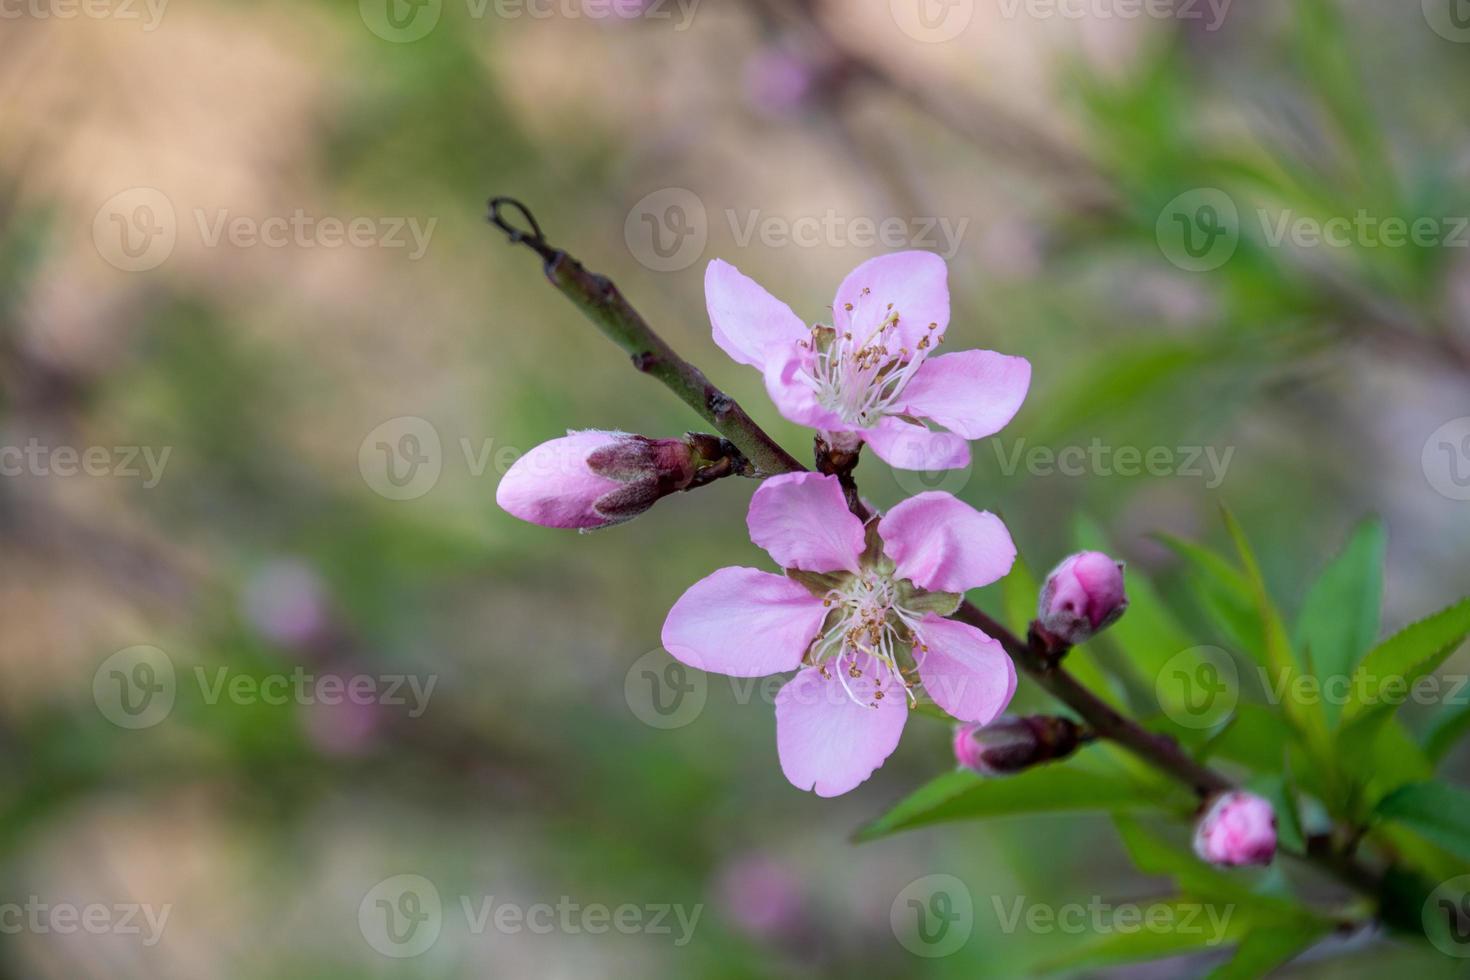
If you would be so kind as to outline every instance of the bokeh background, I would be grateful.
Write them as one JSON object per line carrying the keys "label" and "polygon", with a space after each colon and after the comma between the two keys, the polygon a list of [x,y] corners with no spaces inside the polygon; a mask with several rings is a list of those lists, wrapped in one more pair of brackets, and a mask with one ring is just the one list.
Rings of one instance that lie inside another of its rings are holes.
{"label": "bokeh background", "polygon": [[[1163,885],[1133,870],[1106,819],[1072,815],[943,827],[855,847],[848,835],[951,762],[945,725],[915,715],[896,756],[865,786],[835,801],[796,792],[780,776],[768,692],[713,679],[663,714],[651,678],[677,681],[657,643],[664,612],[686,586],[720,565],[765,563],[744,533],[745,480],[671,498],[631,525],[585,536],[522,525],[493,506],[495,482],[519,453],[572,427],[676,435],[700,422],[627,363],[483,218],[490,194],[524,200],[553,242],[614,279],[651,323],[801,457],[810,437],[776,415],[754,372],[729,362],[711,342],[701,293],[704,263],[727,258],[815,322],[850,267],[892,247],[928,247],[950,260],[954,348],[985,346],[1030,358],[1036,379],[1023,412],[958,474],[897,474],[867,458],[857,477],[878,505],[938,486],[1004,516],[1030,566],[1043,570],[1066,554],[1085,519],[1199,625],[1155,531],[1218,542],[1221,503],[1240,515],[1287,610],[1358,519],[1381,513],[1390,529],[1385,622],[1393,627],[1453,600],[1470,578],[1470,231],[1470,147],[1461,95],[1470,79],[1470,18],[1462,0],[1236,0],[1232,3],[1032,0],[662,0],[371,0],[331,3],[28,0],[0,6],[0,445],[0,734],[0,903],[169,907],[161,936],[0,925],[1,975],[20,977],[996,977],[1025,975],[1086,934],[1002,928],[1001,906],[1145,900]],[[691,936],[680,930],[473,929],[460,902],[699,908]],[[958,876],[975,899],[974,935],[945,957],[918,956],[890,922],[903,889],[934,873]],[[399,874],[430,881],[443,904],[438,940],[412,959],[383,954],[361,915]],[[1457,975],[1458,964],[1427,947],[1364,936],[1323,945],[1283,976]],[[1333,245],[1274,229],[1358,216],[1434,219],[1429,241],[1394,245],[1356,229]],[[1093,463],[1062,473],[1044,454],[1094,443],[1168,456],[1154,474]],[[293,677],[377,683],[373,704],[327,704],[319,686],[266,704],[252,684]],[[1124,975],[1197,976],[1226,957],[1223,947]]]}

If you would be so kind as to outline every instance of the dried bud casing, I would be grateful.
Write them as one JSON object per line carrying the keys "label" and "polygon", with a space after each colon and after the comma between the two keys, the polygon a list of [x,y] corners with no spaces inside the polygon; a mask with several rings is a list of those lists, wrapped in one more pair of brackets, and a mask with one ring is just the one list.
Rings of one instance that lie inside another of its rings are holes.
{"label": "dried bud casing", "polygon": [[1066,718],[1051,716],[1019,716],[1005,715],[986,725],[970,724],[958,726],[954,740],[955,757],[960,765],[985,776],[1001,776],[1015,774],[1037,765],[1062,759],[1070,755],[1085,741],[1082,729],[1074,722]]}
{"label": "dried bud casing", "polygon": [[1038,615],[1040,624],[1049,634],[1071,645],[1082,643],[1116,621],[1127,609],[1123,564],[1100,552],[1081,552],[1068,557],[1055,568],[1047,578],[1040,593]]}

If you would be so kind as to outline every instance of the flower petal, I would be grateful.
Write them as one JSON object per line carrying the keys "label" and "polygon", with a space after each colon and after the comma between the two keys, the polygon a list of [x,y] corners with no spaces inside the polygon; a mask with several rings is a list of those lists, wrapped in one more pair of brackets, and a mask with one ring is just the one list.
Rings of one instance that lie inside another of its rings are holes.
{"label": "flower petal", "polygon": [[918,654],[918,670],[927,693],[940,707],[960,721],[987,724],[1000,715],[1009,704],[1016,690],[1017,676],[1013,663],[999,642],[972,626],[930,614],[919,624],[920,637],[928,649]]}
{"label": "flower petal", "polygon": [[763,369],[775,352],[784,352],[808,335],[808,330],[787,305],[769,294],[765,289],[727,262],[715,258],[707,267],[705,279],[706,300],[714,341],[737,362]]}
{"label": "flower petal", "polygon": [[592,472],[587,465],[587,456],[626,437],[624,433],[586,430],[570,432],[564,437],[541,443],[519,458],[504,475],[496,489],[496,502],[503,510],[525,521],[553,528],[594,528],[609,524],[609,518],[595,509],[595,502],[605,495],[622,489],[623,484]]}
{"label": "flower petal", "polygon": [[968,439],[979,439],[993,434],[1005,426],[1019,410],[1029,387],[1032,368],[1026,359],[985,350],[966,350],[927,359],[904,389],[902,395],[904,413],[928,418]]}
{"label": "flower petal", "polygon": [[967,467],[971,458],[968,442],[957,434],[939,431],[888,416],[877,427],[860,431],[861,435],[877,455],[891,466],[900,469],[932,472]]}
{"label": "flower petal", "polygon": [[845,278],[837,291],[833,307],[834,323],[838,330],[849,330],[856,335],[865,336],[874,331],[887,315],[889,304],[899,313],[898,333],[903,343],[912,350],[927,333],[930,323],[937,324],[936,334],[943,335],[949,321],[950,307],[946,264],[937,254],[921,251],[905,251],[880,256],[862,263]]}
{"label": "flower petal", "polygon": [[803,586],[782,576],[744,567],[729,567],[718,570],[690,587],[671,608],[662,630],[662,645],[673,658],[702,670],[740,677],[756,677],[795,669],[824,621],[828,610]]}
{"label": "flower petal", "polygon": [[828,664],[829,677],[824,678],[818,668],[804,669],[782,688],[775,701],[778,751],[783,772],[795,787],[828,797],[844,794],[867,780],[897,747],[908,713],[904,690],[892,675],[869,658],[859,656],[855,662],[862,676],[858,678],[846,677],[847,687],[838,678],[838,670],[847,671],[848,665]]}
{"label": "flower petal", "polygon": [[859,571],[858,559],[864,549],[864,524],[849,510],[839,480],[834,476],[799,471],[767,479],[755,492],[750,503],[747,522],[752,541],[764,549],[783,567],[815,572]]}
{"label": "flower petal", "polygon": [[878,530],[887,556],[896,562],[896,574],[927,590],[959,593],[997,581],[1008,573],[1016,557],[1016,549],[1003,522],[991,513],[978,511],[946,492],[932,491],[913,496],[892,508],[881,520]]}
{"label": "flower petal", "polygon": [[838,415],[819,404],[811,387],[797,375],[804,370],[809,370],[810,352],[798,351],[781,358],[773,349],[763,372],[768,393],[783,417],[799,425],[829,431],[841,431],[847,427]]}

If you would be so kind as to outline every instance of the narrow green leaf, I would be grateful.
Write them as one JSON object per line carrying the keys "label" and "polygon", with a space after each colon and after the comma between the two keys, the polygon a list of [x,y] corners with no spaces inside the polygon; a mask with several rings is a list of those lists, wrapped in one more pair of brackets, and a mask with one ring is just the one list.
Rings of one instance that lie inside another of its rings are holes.
{"label": "narrow green leaf", "polygon": [[1470,859],[1470,792],[1438,781],[1430,781],[1402,786],[1379,801],[1373,813],[1377,818],[1393,821],[1413,830],[1430,841],[1448,850],[1462,859]]}
{"label": "narrow green leaf", "polygon": [[1234,716],[1226,726],[1209,741],[1204,750],[1205,757],[1218,757],[1244,765],[1257,772],[1280,773],[1284,769],[1287,747],[1295,739],[1294,730],[1281,715],[1262,705],[1251,703],[1241,703],[1236,707]]}
{"label": "narrow green leaf", "polygon": [[[1430,720],[1421,738],[1424,753],[1431,763],[1438,764],[1470,728],[1470,703],[1452,703],[1444,705]],[[1451,691],[1452,696],[1459,692]],[[1454,701],[1461,700],[1455,696]]]}
{"label": "narrow green leaf", "polygon": [[1120,926],[1037,964],[1035,973],[1049,973],[1061,970],[1089,970],[1218,948],[1245,934],[1249,926],[1248,918],[1232,907],[1198,902],[1185,898],[1138,904],[1135,921],[1126,931]]}
{"label": "narrow green leaf", "polygon": [[1233,958],[1208,975],[1208,980],[1253,980],[1286,963],[1318,941],[1329,930],[1326,925],[1303,919],[1276,926],[1261,926],[1253,929],[1244,936]]}
{"label": "narrow green leaf", "polygon": [[[1364,522],[1354,532],[1340,554],[1323,572],[1306,596],[1296,631],[1297,647],[1322,682],[1349,676],[1376,639],[1379,631],[1386,538],[1383,523],[1373,518]],[[1329,725],[1335,722],[1340,707],[1334,701],[1323,703]]]}
{"label": "narrow green leaf", "polygon": [[1261,665],[1266,664],[1261,638],[1261,627],[1248,579],[1226,559],[1204,546],[1167,535],[1158,535],[1158,540],[1172,550],[1187,563],[1195,593],[1205,612],[1220,630],[1224,639],[1240,648]]}
{"label": "narrow green leaf", "polygon": [[943,774],[898,803],[893,809],[857,832],[854,840],[864,842],[902,831],[938,823],[1046,812],[1112,811],[1145,808],[1171,802],[1159,796],[1157,788],[1140,786],[1118,776],[1088,771],[1064,764],[1039,767],[1012,777],[987,779],[965,770]]}
{"label": "narrow green leaf", "polygon": [[1354,672],[1341,715],[1341,724],[1346,725],[1359,716],[1382,711],[1393,711],[1406,700],[1409,686],[1438,667],[1463,641],[1470,632],[1470,599],[1465,599],[1396,633],[1369,652]]}

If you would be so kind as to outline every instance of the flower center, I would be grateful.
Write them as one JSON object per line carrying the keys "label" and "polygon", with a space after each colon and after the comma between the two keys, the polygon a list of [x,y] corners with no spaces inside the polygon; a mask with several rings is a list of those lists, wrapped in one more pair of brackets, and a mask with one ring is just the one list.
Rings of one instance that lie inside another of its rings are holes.
{"label": "flower center", "polygon": [[814,326],[810,341],[800,343],[815,353],[810,368],[797,375],[812,389],[819,404],[840,417],[844,423],[859,428],[870,428],[896,407],[903,390],[929,354],[943,339],[935,334],[939,325],[932,323],[913,351],[902,345],[898,329],[899,313],[891,303],[880,311],[867,288],[862,290],[857,304],[846,304],[849,325],[877,324],[862,338],[850,330],[839,332],[830,327]]}
{"label": "flower center", "polygon": [[[902,685],[910,701],[917,701],[913,689],[917,682],[915,661],[928,651],[917,631],[922,614],[903,606],[899,600],[899,588],[889,576],[870,571],[853,576],[827,593],[822,602],[831,610],[824,628],[807,652],[806,662],[818,668],[824,678],[836,676],[853,702],[874,707],[884,698],[883,671]],[[881,675],[871,679],[871,697],[863,698],[854,690],[852,682],[863,678],[863,656],[876,666]]]}

